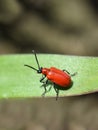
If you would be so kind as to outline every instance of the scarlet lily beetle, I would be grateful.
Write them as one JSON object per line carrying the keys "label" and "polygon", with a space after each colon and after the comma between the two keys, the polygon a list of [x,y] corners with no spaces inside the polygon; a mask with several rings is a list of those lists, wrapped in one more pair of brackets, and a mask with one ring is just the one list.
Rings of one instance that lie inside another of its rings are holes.
{"label": "scarlet lily beetle", "polygon": [[[38,69],[35,68],[29,65],[25,64],[24,66],[26,66],[36,71],[38,74],[42,74],[42,78],[40,80],[41,84],[42,83],[41,87],[44,87],[44,91],[45,90],[43,94],[42,93],[43,97],[49,90],[50,92],[50,90],[52,86],[49,84],[52,84],[54,89],[56,93],[56,101],[58,98],[60,88],[61,89],[63,89],[61,90],[66,89],[71,87],[73,83],[71,79],[71,75],[72,76],[76,75],[76,73],[70,75],[70,74],[69,72],[65,70],[61,70],[55,67],[46,68],[40,67],[38,59],[36,54],[34,50],[32,52],[34,53],[36,61],[38,68]],[[49,89],[47,91],[47,86],[50,85]],[[46,81],[45,79],[46,77]]]}

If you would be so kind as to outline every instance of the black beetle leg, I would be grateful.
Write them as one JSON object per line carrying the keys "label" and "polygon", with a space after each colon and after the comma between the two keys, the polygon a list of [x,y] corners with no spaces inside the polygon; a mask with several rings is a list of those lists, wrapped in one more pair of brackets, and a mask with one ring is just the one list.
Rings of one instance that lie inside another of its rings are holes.
{"label": "black beetle leg", "polygon": [[44,79],[47,77],[42,75],[42,78],[40,80],[41,83],[44,83]]}
{"label": "black beetle leg", "polygon": [[67,72],[70,76],[74,76],[78,73],[76,72],[72,74],[71,74],[66,70],[65,69],[62,71]]}
{"label": "black beetle leg", "polygon": [[67,72],[70,76],[70,74],[67,70],[63,69],[62,71]]}
{"label": "black beetle leg", "polygon": [[59,89],[57,89],[55,83],[54,85],[54,89],[56,93],[56,100],[58,100],[59,94]]}
{"label": "black beetle leg", "polygon": [[52,86],[52,84],[47,91],[48,92],[51,90]]}
{"label": "black beetle leg", "polygon": [[42,93],[42,97],[43,95],[44,97],[47,92],[46,86],[45,85],[43,86],[45,91]]}
{"label": "black beetle leg", "polygon": [[78,73],[76,72],[72,74],[70,75],[73,76],[74,76]]}
{"label": "black beetle leg", "polygon": [[46,92],[47,94],[47,89],[46,89],[48,81],[48,78],[42,85],[41,87],[44,87],[44,93],[43,91],[42,96],[45,96]]}

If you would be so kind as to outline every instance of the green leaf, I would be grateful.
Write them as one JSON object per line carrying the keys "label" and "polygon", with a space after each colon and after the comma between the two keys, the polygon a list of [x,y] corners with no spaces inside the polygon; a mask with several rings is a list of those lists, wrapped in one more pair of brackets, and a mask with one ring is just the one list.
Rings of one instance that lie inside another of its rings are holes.
{"label": "green leaf", "polygon": [[[23,54],[25,55],[8,55],[0,56],[0,98],[11,98],[18,97],[16,98],[23,97],[40,97],[44,90],[44,88],[40,88],[41,84],[39,81],[40,77],[41,79],[41,74],[37,74],[36,71],[33,70],[24,66],[24,64],[27,64],[37,68],[37,66],[34,55],[27,55]],[[90,93],[98,91],[98,58],[90,57],[70,56],[61,55],[43,54],[38,54],[38,58],[41,66],[44,67],[49,67],[54,66],[62,70],[63,69],[65,69],[72,74],[75,72],[78,74],[73,77],[72,78],[73,82],[73,86],[70,89],[66,90],[60,90],[60,96],[67,96],[80,95],[88,93]],[[54,97],[57,95],[52,87],[52,90],[45,95],[48,96]]]}

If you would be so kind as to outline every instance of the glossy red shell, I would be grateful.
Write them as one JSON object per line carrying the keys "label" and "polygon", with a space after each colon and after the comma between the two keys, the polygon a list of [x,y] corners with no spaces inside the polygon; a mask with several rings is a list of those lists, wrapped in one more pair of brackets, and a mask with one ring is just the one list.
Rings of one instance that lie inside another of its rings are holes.
{"label": "glossy red shell", "polygon": [[44,74],[47,78],[49,80],[58,85],[62,87],[66,87],[70,86],[71,82],[71,77],[68,73],[54,67],[49,68],[51,69],[45,68],[42,69],[42,74]]}

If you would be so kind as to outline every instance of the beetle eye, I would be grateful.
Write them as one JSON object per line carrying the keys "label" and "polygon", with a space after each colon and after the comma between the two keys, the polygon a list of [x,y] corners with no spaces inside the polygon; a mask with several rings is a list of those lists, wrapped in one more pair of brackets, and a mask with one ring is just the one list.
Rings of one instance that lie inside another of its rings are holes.
{"label": "beetle eye", "polygon": [[37,73],[42,73],[42,66],[38,71],[37,69]]}

